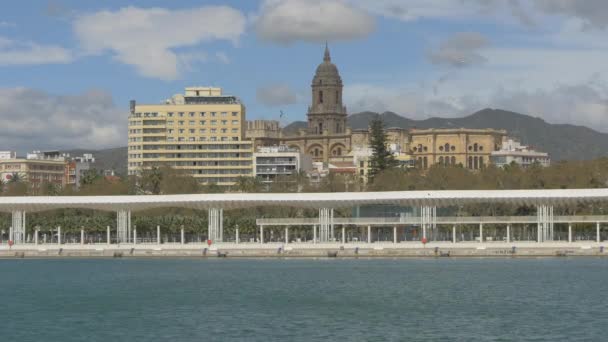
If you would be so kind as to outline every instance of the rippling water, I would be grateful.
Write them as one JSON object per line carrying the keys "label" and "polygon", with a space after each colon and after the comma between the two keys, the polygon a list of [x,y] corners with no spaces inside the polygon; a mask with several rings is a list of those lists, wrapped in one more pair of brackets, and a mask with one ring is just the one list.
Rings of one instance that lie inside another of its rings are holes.
{"label": "rippling water", "polygon": [[582,258],[510,259],[440,259],[371,260],[339,260],[123,259],[84,260],[70,259],[44,260],[0,260],[0,341],[268,341],[279,340],[288,341],[330,340],[335,341],[477,340],[494,341],[528,340],[533,341],[605,341],[608,318],[608,259]]}

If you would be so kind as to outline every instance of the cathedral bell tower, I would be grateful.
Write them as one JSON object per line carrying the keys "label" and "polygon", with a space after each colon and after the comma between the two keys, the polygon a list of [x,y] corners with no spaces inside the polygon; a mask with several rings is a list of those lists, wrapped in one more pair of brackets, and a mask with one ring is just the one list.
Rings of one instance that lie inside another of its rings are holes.
{"label": "cathedral bell tower", "polygon": [[346,109],[342,103],[343,84],[337,68],[332,62],[328,46],[326,44],[323,62],[317,67],[316,72],[311,85],[312,91],[312,103],[308,110],[308,128],[309,134],[317,135],[328,134],[342,134],[346,132],[346,120],[347,114]]}

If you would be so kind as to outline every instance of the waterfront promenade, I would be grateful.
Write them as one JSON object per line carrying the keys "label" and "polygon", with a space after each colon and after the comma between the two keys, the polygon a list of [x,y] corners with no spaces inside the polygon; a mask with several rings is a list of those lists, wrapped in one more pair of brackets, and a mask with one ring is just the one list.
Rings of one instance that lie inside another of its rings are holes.
{"label": "waterfront promenade", "polygon": [[277,258],[344,257],[348,258],[361,257],[522,257],[549,256],[608,256],[608,243],[591,241],[561,242],[542,242],[518,241],[509,243],[503,242],[461,242],[457,243],[445,242],[432,242],[425,244],[418,242],[401,242],[396,244],[388,242],[366,243],[292,243],[288,244],[280,243],[219,243],[210,245],[199,243],[182,244],[178,243],[150,244],[67,244],[46,244],[42,245],[24,244],[11,246],[0,245],[0,258],[45,257],[186,257],[209,258],[224,257],[231,258],[248,257]]}

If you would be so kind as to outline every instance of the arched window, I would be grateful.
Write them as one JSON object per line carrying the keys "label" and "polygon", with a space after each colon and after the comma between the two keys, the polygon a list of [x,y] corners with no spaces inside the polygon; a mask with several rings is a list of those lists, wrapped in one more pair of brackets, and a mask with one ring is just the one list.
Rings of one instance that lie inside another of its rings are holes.
{"label": "arched window", "polygon": [[423,167],[424,169],[428,168],[428,160],[426,156],[423,159]]}
{"label": "arched window", "polygon": [[342,155],[342,151],[340,147],[338,147],[337,151],[337,155],[340,156]]}
{"label": "arched window", "polygon": [[469,156],[468,159],[468,167],[469,169],[473,169],[473,157]]}
{"label": "arched window", "polygon": [[482,169],[484,168],[484,162],[483,157],[479,157],[479,168]]}
{"label": "arched window", "polygon": [[323,134],[323,123],[319,123],[318,126],[318,134]]}
{"label": "arched window", "polygon": [[319,91],[319,103],[323,103],[324,102],[323,99],[323,91]]}
{"label": "arched window", "polygon": [[446,143],[444,147],[445,151],[448,152],[450,148],[450,147],[449,143]]}
{"label": "arched window", "polygon": [[456,160],[455,156],[452,156],[451,159],[451,163],[452,165],[456,165]]}
{"label": "arched window", "polygon": [[444,159],[441,155],[439,158],[439,163],[442,164],[444,163]]}
{"label": "arched window", "polygon": [[479,168],[479,163],[478,158],[476,155],[473,159],[474,167],[472,168],[477,169]]}
{"label": "arched window", "polygon": [[319,149],[316,148],[314,151],[314,156],[317,157],[319,156]]}
{"label": "arched window", "polygon": [[478,150],[478,145],[476,142],[473,146],[473,149],[476,153]]}

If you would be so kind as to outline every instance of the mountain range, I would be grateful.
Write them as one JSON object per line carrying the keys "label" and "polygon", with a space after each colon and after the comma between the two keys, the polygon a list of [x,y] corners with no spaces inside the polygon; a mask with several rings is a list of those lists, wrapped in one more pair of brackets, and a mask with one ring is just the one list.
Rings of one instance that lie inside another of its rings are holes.
{"label": "mountain range", "polygon": [[[353,114],[348,117],[348,125],[354,129],[366,129],[373,118],[379,114],[386,127],[397,127],[406,129],[417,128],[421,129],[434,128],[486,128],[503,129],[507,131],[508,135],[540,151],[548,152],[553,161],[566,160],[585,160],[608,156],[608,134],[596,131],[587,127],[567,124],[551,124],[539,118],[504,110],[487,108],[461,118],[443,118],[435,117],[422,120],[416,120],[391,112],[378,113],[370,112],[364,112]],[[121,175],[125,175],[127,168],[127,147],[99,150],[86,150],[82,149],[66,151],[74,156],[84,153],[93,153],[97,161],[92,167],[99,169],[113,169]],[[295,134],[301,128],[305,128],[307,124],[303,121],[296,121],[283,128],[283,134]]]}

